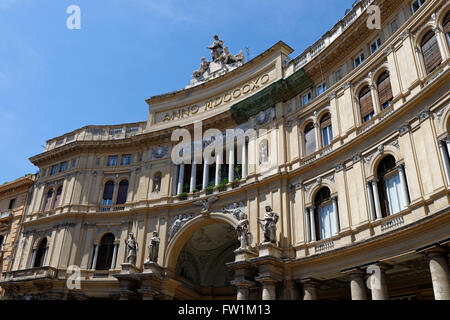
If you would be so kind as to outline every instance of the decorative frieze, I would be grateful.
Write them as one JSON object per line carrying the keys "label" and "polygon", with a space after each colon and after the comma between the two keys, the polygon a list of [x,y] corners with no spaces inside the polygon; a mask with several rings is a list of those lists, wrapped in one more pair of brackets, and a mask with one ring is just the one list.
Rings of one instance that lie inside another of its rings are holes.
{"label": "decorative frieze", "polygon": [[408,124],[404,124],[406,125],[401,126],[398,130],[400,136],[402,136],[408,132],[410,131],[410,125]]}
{"label": "decorative frieze", "polygon": [[335,167],[335,171],[338,172],[342,171],[344,168],[343,164],[341,163],[340,163]]}
{"label": "decorative frieze", "polygon": [[430,114],[428,110],[425,110],[423,111],[417,116],[419,120],[420,124],[421,123],[424,121],[429,118]]}
{"label": "decorative frieze", "polygon": [[193,214],[188,215],[184,214],[180,214],[173,218],[168,232],[168,241],[170,241],[173,237],[187,222],[195,217]]}
{"label": "decorative frieze", "polygon": [[361,159],[361,155],[362,154],[359,153],[355,154],[352,158],[352,162],[355,163],[360,161]]}
{"label": "decorative frieze", "polygon": [[156,160],[164,158],[166,158],[168,155],[169,146],[167,145],[163,146],[161,146],[153,148],[152,149],[152,160]]}

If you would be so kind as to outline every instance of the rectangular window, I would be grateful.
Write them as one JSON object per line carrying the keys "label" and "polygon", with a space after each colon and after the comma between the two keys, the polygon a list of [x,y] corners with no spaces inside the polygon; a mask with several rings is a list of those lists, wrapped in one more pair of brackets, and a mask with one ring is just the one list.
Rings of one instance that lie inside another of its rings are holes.
{"label": "rectangular window", "polygon": [[324,128],[322,128],[322,139],[323,147],[324,147],[328,146],[331,142],[333,138],[332,135],[332,127],[331,125]]}
{"label": "rectangular window", "polygon": [[370,46],[370,53],[372,54],[376,52],[381,45],[381,41],[379,37],[377,40],[373,42]]}
{"label": "rectangular window", "polygon": [[331,203],[330,204],[320,207],[319,206],[318,213],[319,225],[320,235],[320,239],[326,239],[332,237],[335,233],[336,232],[333,221],[333,207]]}
{"label": "rectangular window", "polygon": [[425,3],[425,0],[416,0],[415,2],[414,0],[411,6],[413,14],[414,13]]}
{"label": "rectangular window", "polygon": [[58,171],[63,172],[67,170],[67,162],[62,162],[60,165],[60,170]]}
{"label": "rectangular window", "polygon": [[303,106],[308,104],[312,99],[312,95],[311,92],[308,92],[308,93],[302,96],[302,104]]}
{"label": "rectangular window", "polygon": [[115,156],[109,156],[108,159],[108,164],[106,165],[111,166],[117,166],[118,162],[118,157],[117,155]]}
{"label": "rectangular window", "polygon": [[131,161],[131,155],[129,154],[125,154],[127,155],[122,155],[121,164],[122,165],[130,165]]}
{"label": "rectangular window", "polygon": [[314,153],[316,149],[316,148],[315,129],[313,128],[310,130],[305,131],[305,138],[304,136],[305,142],[305,155],[308,155]]}
{"label": "rectangular window", "polygon": [[364,57],[364,53],[361,53],[361,54],[357,56],[354,60],[354,68],[356,68],[361,64],[362,64],[365,58]]}
{"label": "rectangular window", "polygon": [[53,165],[51,169],[51,175],[53,175],[57,173],[58,171],[58,167],[59,165],[57,164],[55,165]]}
{"label": "rectangular window", "polygon": [[325,92],[327,88],[326,83],[327,82],[323,82],[323,83],[319,85],[316,89],[316,93],[318,97],[319,96]]}
{"label": "rectangular window", "polygon": [[14,207],[16,199],[14,198],[15,199],[11,199],[9,203],[8,210],[10,210],[14,209]]}
{"label": "rectangular window", "polygon": [[398,173],[393,176],[385,180],[384,185],[385,183],[385,188],[389,213],[391,215],[395,214],[401,211],[404,206],[401,187],[399,174]]}

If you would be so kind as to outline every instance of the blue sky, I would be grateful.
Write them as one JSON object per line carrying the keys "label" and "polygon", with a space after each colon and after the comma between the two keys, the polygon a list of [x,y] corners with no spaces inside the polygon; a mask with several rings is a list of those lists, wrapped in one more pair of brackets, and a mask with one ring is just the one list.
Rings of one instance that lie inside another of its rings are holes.
{"label": "blue sky", "polygon": [[[180,89],[189,82],[193,70],[198,68],[202,56],[210,58],[209,51],[205,47],[211,43],[213,34],[218,34],[233,54],[249,46],[251,58],[257,56],[281,39],[295,50],[291,57],[296,56],[317,40],[344,16],[345,10],[352,7],[353,0],[282,0],[208,1],[202,0],[0,0],[0,149],[4,155],[0,159],[0,184],[37,171],[27,158],[42,152],[47,140],[87,125],[117,124],[147,120],[148,109],[144,100],[152,96]],[[78,5],[81,10],[81,30],[68,30],[66,8],[71,5]]]}

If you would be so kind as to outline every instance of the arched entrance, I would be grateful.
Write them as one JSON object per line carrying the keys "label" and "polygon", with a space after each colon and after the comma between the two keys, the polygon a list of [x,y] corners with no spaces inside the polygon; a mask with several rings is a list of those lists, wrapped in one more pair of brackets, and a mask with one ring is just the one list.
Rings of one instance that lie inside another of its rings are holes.
{"label": "arched entrance", "polygon": [[180,230],[180,232],[186,232],[190,235],[181,247],[176,258],[175,271],[177,280],[182,284],[178,288],[177,298],[184,299],[236,299],[236,288],[230,284],[234,277],[234,272],[226,266],[226,263],[234,261],[235,257],[234,251],[239,247],[239,243],[235,227],[228,223],[220,220],[215,219],[207,224],[194,222],[191,227],[184,230]]}

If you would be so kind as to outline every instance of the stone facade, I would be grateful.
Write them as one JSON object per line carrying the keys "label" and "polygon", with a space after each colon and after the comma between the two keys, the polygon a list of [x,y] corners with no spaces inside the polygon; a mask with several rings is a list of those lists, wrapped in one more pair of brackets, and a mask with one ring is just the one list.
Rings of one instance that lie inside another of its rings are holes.
{"label": "stone facade", "polygon": [[[293,50],[281,41],[245,64],[197,86],[147,99],[149,114],[147,122],[96,127],[88,126],[48,141],[44,152],[29,159],[41,169],[36,180],[11,269],[3,273],[1,284],[9,299],[30,298],[79,299],[96,298],[153,299],[450,299],[448,258],[450,227],[449,202],[450,179],[449,36],[445,26],[450,6],[445,0],[427,1],[413,13],[411,3],[399,0],[379,1],[357,1],[350,12],[316,43],[294,59],[288,58]],[[175,163],[171,153],[180,154],[170,136],[179,128],[186,129],[201,148],[212,147],[227,129],[240,129],[244,134],[254,130],[257,134],[223,149],[227,161],[212,163],[199,160]],[[267,205],[277,214],[275,243],[264,243],[263,221]],[[382,29],[368,29],[366,22],[369,5],[380,5]],[[242,249],[236,231],[241,217],[245,217],[251,245]],[[126,239],[131,231],[137,241],[136,264],[127,263]],[[150,240],[156,233],[159,239],[157,261],[148,261]],[[71,265],[79,268],[79,289],[67,285]],[[204,133],[209,129],[219,129],[216,140],[196,135],[199,129]]]}
{"label": "stone facade", "polygon": [[[10,271],[14,260],[14,250],[16,247],[20,231],[20,225],[25,214],[29,194],[32,188],[35,177],[34,175],[30,175],[11,182],[3,184],[0,188],[0,269],[2,273]],[[0,298],[4,293],[3,288],[0,292]]]}

